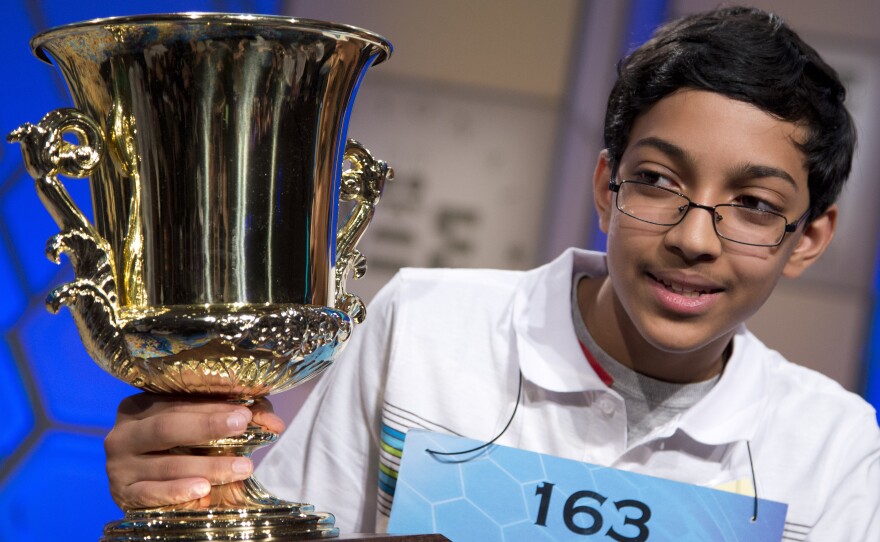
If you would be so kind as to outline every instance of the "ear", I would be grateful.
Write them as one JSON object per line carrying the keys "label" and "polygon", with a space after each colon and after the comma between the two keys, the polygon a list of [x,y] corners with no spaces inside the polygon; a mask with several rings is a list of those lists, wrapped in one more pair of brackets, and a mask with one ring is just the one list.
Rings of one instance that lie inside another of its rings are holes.
{"label": "ear", "polygon": [[807,224],[795,248],[791,254],[783,270],[783,275],[790,278],[798,277],[822,255],[834,236],[838,214],[837,205],[833,205],[821,215]]}
{"label": "ear", "polygon": [[609,226],[613,203],[613,193],[608,187],[611,180],[611,168],[610,156],[606,148],[599,153],[593,177],[593,199],[596,210],[600,228],[603,233],[607,234]]}

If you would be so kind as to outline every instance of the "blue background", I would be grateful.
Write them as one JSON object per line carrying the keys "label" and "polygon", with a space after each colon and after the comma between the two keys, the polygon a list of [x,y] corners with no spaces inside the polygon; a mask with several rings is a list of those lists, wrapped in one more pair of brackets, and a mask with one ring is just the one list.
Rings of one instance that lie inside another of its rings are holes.
{"label": "blue background", "polygon": [[[4,414],[0,434],[0,541],[97,541],[105,523],[123,516],[110,498],[104,467],[103,437],[114,421],[118,401],[137,391],[104,373],[86,354],[68,311],[54,317],[43,307],[47,292],[73,276],[66,258],[60,267],[44,257],[45,242],[59,230],[38,199],[33,184],[22,163],[19,145],[0,144],[0,350],[0,410]],[[0,131],[4,136],[25,121],[35,123],[54,108],[72,106],[65,84],[53,66],[40,62],[30,53],[29,40],[33,35],[52,26],[107,16],[183,11],[218,11],[280,14],[281,1],[195,1],[129,0],[125,2],[41,0],[15,0],[4,2],[0,50],[4,50],[5,79],[0,88]],[[83,211],[90,215],[91,205],[87,180],[71,179],[65,184]]]}

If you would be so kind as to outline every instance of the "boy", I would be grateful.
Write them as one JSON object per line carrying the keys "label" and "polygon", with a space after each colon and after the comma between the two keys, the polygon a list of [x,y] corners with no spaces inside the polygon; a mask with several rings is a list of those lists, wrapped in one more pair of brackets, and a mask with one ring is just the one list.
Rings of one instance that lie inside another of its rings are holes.
{"label": "boy", "polygon": [[[608,240],[608,255],[570,249],[549,265],[526,273],[477,270],[403,270],[378,296],[343,358],[325,375],[295,420],[261,466],[258,478],[277,495],[303,499],[337,515],[337,525],[344,531],[380,531],[387,522],[398,459],[382,434],[402,437],[410,427],[421,427],[490,441],[516,413],[497,443],[696,484],[758,494],[789,505],[786,536],[794,540],[877,540],[880,527],[880,435],[872,407],[824,377],[785,361],[741,326],[763,304],[781,276],[796,277],[817,260],[833,237],[838,208],[833,204],[849,172],[855,139],[852,121],[843,105],[845,91],[834,72],[776,16],[747,8],[727,8],[670,23],[624,61],[609,100],[605,129],[606,149],[599,155],[593,178],[595,206]],[[247,460],[169,456],[154,452],[241,432],[252,414],[239,406],[179,403],[139,395],[121,405],[118,423],[106,440],[112,494],[123,507],[152,506],[201,498],[214,484],[245,478],[252,468]],[[284,425],[261,406],[253,419],[277,431]]]}

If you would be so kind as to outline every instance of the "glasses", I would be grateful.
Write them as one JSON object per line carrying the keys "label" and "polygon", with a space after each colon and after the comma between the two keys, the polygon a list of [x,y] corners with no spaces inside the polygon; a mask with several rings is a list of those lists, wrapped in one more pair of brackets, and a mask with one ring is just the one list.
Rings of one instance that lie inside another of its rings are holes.
{"label": "glasses", "polygon": [[665,188],[638,181],[622,181],[616,184],[612,178],[608,188],[616,194],[616,205],[618,210],[629,216],[647,223],[663,226],[673,226],[680,223],[691,208],[699,208],[711,212],[713,216],[713,226],[716,233],[722,239],[751,246],[772,247],[780,245],[786,234],[795,232],[800,224],[808,215],[809,209],[794,222],[790,224],[784,215],[774,211],[766,210],[735,204],[722,204],[711,206],[695,203],[682,194]]}

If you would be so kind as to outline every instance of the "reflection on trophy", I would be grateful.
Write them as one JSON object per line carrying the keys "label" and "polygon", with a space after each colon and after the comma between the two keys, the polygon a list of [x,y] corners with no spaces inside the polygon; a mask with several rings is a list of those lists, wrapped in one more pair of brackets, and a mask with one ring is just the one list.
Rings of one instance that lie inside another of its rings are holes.
{"label": "reflection on trophy", "polygon": [[[65,77],[76,107],[49,112],[37,125],[25,124],[8,136],[19,143],[39,196],[62,231],[48,241],[47,256],[56,261],[65,252],[73,264],[76,279],[53,290],[46,301],[51,311],[69,306],[88,352],[100,366],[119,379],[151,392],[207,395],[242,402],[290,388],[320,373],[333,361],[366,311],[360,299],[346,291],[346,277],[364,273],[365,259],[356,249],[391,170],[356,142],[344,139],[356,88],[368,67],[389,57],[392,46],[380,36],[349,26],[280,17],[218,14],[179,14],[106,19],[70,25],[38,34],[31,42],[37,57],[56,64]],[[336,536],[333,515],[272,497],[255,479],[213,488],[210,503],[172,509],[127,510],[125,519],[106,525],[104,541],[305,539]],[[181,453],[245,456],[277,436],[255,425],[242,436],[188,448]],[[91,225],[71,199],[57,176],[90,177],[95,222]],[[337,229],[339,200],[353,201],[352,209]]]}

